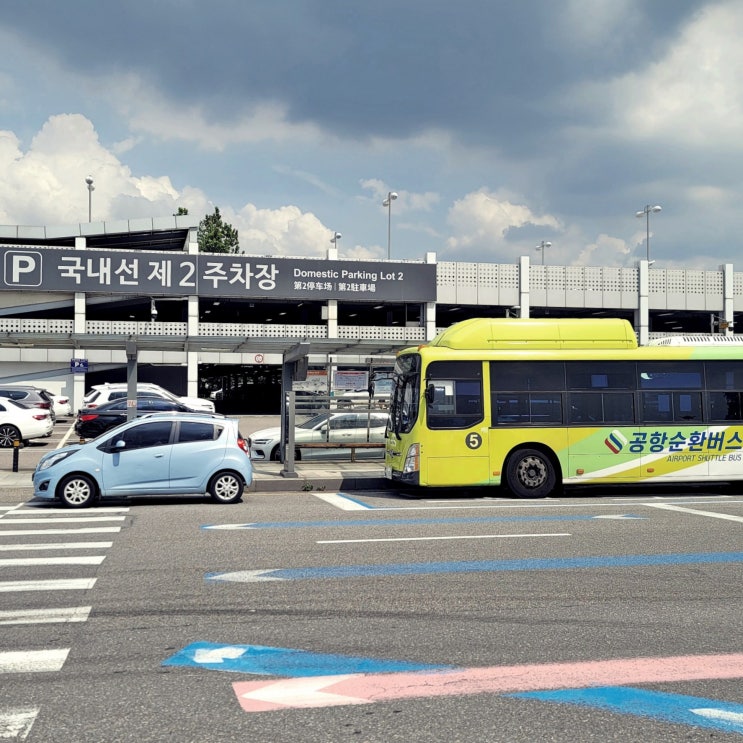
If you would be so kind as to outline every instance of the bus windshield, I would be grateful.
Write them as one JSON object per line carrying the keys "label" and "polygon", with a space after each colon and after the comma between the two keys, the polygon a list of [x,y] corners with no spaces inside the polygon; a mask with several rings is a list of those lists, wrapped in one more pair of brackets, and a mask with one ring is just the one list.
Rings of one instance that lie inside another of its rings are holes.
{"label": "bus windshield", "polygon": [[397,435],[410,432],[418,417],[420,393],[420,356],[416,354],[410,354],[397,358],[393,373],[393,389],[390,404],[390,430]]}

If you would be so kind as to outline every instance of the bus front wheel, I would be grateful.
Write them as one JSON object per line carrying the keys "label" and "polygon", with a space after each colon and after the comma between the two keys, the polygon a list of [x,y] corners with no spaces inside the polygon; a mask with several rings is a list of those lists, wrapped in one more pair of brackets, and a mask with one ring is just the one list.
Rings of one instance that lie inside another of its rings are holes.
{"label": "bus front wheel", "polygon": [[507,485],[514,495],[521,498],[540,498],[548,496],[555,489],[557,477],[555,468],[551,459],[544,453],[535,449],[519,449],[512,454],[508,461],[506,473]]}

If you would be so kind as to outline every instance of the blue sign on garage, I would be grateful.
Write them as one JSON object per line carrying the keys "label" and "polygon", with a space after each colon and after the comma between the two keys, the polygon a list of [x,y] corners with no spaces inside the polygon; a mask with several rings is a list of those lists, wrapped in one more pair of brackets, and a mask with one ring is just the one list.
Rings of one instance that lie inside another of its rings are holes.
{"label": "blue sign on garage", "polygon": [[86,373],[88,370],[88,359],[80,359],[72,358],[70,361],[70,371],[73,373]]}

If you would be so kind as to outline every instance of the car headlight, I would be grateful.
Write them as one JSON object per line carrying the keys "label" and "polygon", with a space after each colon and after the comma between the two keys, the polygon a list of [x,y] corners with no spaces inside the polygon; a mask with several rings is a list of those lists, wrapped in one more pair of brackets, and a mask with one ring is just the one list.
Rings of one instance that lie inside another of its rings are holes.
{"label": "car headlight", "polygon": [[64,452],[64,453],[51,454],[48,458],[44,459],[39,463],[38,470],[41,471],[45,470],[53,466],[71,456],[75,452]]}
{"label": "car headlight", "polygon": [[265,445],[269,443],[270,443],[271,439],[267,438],[262,438],[264,439],[251,439],[251,445]]}

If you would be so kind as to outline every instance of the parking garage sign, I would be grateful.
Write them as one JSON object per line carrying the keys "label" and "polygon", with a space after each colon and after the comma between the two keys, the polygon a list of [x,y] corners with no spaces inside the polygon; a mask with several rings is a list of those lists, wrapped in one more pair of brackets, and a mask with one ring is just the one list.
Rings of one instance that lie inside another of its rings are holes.
{"label": "parking garage sign", "polygon": [[427,263],[397,262],[347,261],[216,254],[157,253],[149,251],[83,250],[56,248],[21,249],[6,247],[1,249],[3,273],[0,289],[20,291],[107,293],[138,293],[154,296],[182,296],[301,299],[361,301],[392,301],[427,302],[436,300],[436,265]]}

